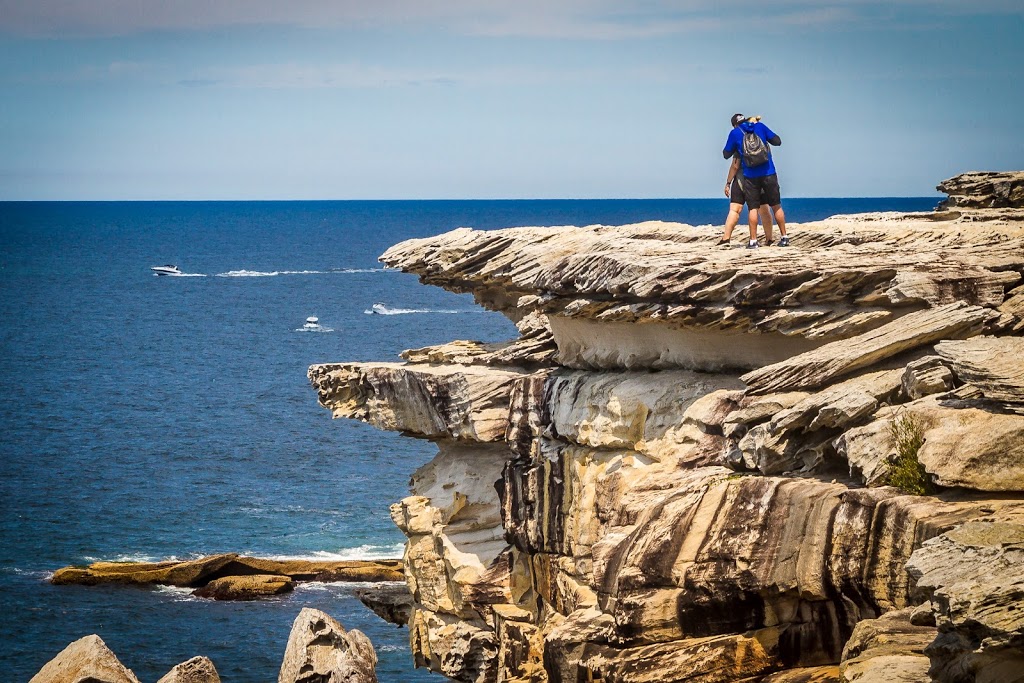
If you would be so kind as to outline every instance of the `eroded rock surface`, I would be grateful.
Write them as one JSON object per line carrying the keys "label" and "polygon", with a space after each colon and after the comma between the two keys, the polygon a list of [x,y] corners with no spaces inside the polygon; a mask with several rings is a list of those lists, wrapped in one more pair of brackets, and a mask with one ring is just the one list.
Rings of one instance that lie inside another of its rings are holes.
{"label": "eroded rock surface", "polygon": [[925,650],[931,659],[931,673],[935,680],[945,682],[969,680],[981,683],[1007,682],[1024,680],[1024,519],[1017,517],[1012,521],[975,521],[967,523],[926,543],[911,556],[908,568],[917,583],[917,588],[929,602],[939,635]]}
{"label": "eroded rock surface", "polygon": [[215,579],[192,593],[198,597],[209,598],[217,600],[253,600],[289,592],[294,589],[294,582],[290,577],[279,575],[256,574],[244,576],[232,576]]}
{"label": "eroded rock surface", "polygon": [[[472,292],[479,303],[518,322],[521,338],[505,344],[458,342],[404,353],[407,363],[320,364],[309,371],[322,403],[334,413],[435,442],[438,456],[413,475],[411,495],[390,508],[394,521],[408,538],[404,560],[412,607],[409,628],[415,662],[456,680],[476,683],[734,681],[925,681],[938,671],[1008,675],[1020,632],[1015,613],[1017,547],[994,531],[963,551],[976,524],[1016,525],[1024,512],[1021,334],[1024,311],[1024,214],[1011,207],[913,215],[877,214],[837,218],[794,228],[791,249],[716,250],[706,228],[654,222],[635,225],[456,231],[394,246],[381,260],[455,292]],[[968,557],[991,557],[1000,585],[969,581]],[[910,495],[888,484],[919,478],[935,495]]]}
{"label": "eroded rock surface", "polygon": [[205,657],[195,657],[174,667],[170,672],[160,679],[157,683],[221,683],[221,680],[212,661]]}
{"label": "eroded rock surface", "polygon": [[140,683],[130,669],[125,668],[98,635],[88,635],[70,644],[34,676],[29,683]]}
{"label": "eroded rock surface", "polygon": [[286,648],[277,683],[377,683],[375,669],[377,657],[371,642],[362,632],[355,629],[347,631],[334,619],[321,611],[304,607],[294,622]]}

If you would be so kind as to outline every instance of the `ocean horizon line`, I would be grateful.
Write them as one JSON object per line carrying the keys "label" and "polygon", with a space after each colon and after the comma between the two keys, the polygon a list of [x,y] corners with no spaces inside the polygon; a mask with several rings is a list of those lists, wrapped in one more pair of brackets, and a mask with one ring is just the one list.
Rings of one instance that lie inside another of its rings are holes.
{"label": "ocean horizon line", "polygon": [[[723,200],[724,196],[703,197],[605,197],[583,198],[564,197],[532,198],[430,198],[418,199],[414,198],[312,199],[0,199],[0,204],[189,204],[268,203],[428,203],[505,202],[608,202],[631,201],[670,201]],[[936,193],[927,195],[876,195],[854,196],[798,196],[784,197],[783,202],[794,200],[883,200],[910,199],[942,199],[944,194]]]}

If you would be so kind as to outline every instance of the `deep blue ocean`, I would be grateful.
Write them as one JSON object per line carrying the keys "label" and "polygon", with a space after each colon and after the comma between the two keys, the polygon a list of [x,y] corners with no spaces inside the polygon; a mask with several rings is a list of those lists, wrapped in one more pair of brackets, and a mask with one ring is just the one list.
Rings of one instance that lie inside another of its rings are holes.
{"label": "deep blue ocean", "polygon": [[[0,203],[0,595],[6,615],[0,620],[0,682],[24,683],[68,643],[90,633],[98,633],[143,683],[153,683],[174,665],[198,654],[211,657],[225,683],[275,682],[291,624],[302,606],[314,606],[370,636],[379,654],[378,677],[383,682],[444,680],[412,667],[405,629],[386,624],[363,607],[346,584],[306,584],[283,598],[244,603],[203,601],[177,589],[50,586],[46,577],[61,566],[101,560],[187,558],[226,551],[259,556],[361,558],[400,557],[403,539],[388,516],[388,505],[407,495],[408,476],[436,453],[433,445],[344,420],[332,421],[306,380],[306,367],[318,362],[396,360],[399,351],[460,338],[493,341],[513,337],[515,329],[504,317],[475,308],[471,298],[420,285],[414,276],[382,270],[375,258],[395,242],[467,226],[486,229],[522,225],[616,225],[653,219],[720,225],[727,209],[723,200],[610,200]],[[858,211],[931,209],[936,198],[903,199],[786,199],[787,216],[792,223]],[[149,267],[174,263],[188,277],[156,277]],[[323,332],[301,331],[307,316],[318,316]],[[368,314],[375,302],[384,304],[386,315]]]}

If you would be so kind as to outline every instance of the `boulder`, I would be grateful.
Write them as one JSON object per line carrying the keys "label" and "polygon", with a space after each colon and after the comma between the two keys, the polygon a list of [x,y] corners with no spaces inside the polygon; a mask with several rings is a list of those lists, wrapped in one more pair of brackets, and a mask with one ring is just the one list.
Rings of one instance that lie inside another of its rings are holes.
{"label": "boulder", "polygon": [[1024,520],[1018,515],[1010,516],[998,513],[987,521],[968,522],[927,542],[912,555],[906,566],[923,598],[930,600],[939,636],[925,650],[931,660],[931,675],[937,681],[944,683],[971,681],[978,683],[1010,683],[1024,680],[1024,529]]}
{"label": "boulder", "polygon": [[977,387],[985,399],[1002,404],[1011,411],[1024,414],[1024,337],[991,337],[987,336],[963,341],[943,341],[936,345],[936,353],[950,363],[959,380]]}
{"label": "boulder", "polygon": [[377,683],[375,669],[377,657],[371,642],[362,632],[354,629],[347,631],[335,620],[321,611],[309,608],[303,608],[294,622],[288,641],[277,683]]}
{"label": "boulder", "polygon": [[212,661],[205,657],[196,657],[177,665],[156,683],[220,683],[220,678]]}
{"label": "boulder", "polygon": [[88,635],[70,644],[36,674],[28,683],[140,683],[132,671],[123,666],[98,635]]}
{"label": "boulder", "polygon": [[923,437],[923,443],[917,452],[917,458],[935,484],[944,487],[954,487],[985,491],[1024,491],[1024,416],[997,412],[948,402],[937,395],[902,405],[882,408],[868,424],[849,430],[835,441],[836,451],[848,462],[852,472],[858,475],[869,485],[884,485],[897,446],[891,427],[895,420],[903,420],[919,429]]}
{"label": "boulder", "polygon": [[413,596],[405,583],[387,583],[368,588],[362,588],[355,591],[356,597],[376,614],[387,622],[401,626],[407,625],[411,617],[413,608]]}
{"label": "boulder", "polygon": [[970,172],[961,174],[943,181],[936,186],[936,190],[949,194],[948,198],[939,203],[938,208],[942,210],[958,207],[975,208],[1024,207],[1024,172],[1018,171],[1006,172]]}
{"label": "boulder", "polygon": [[952,371],[943,363],[942,359],[936,356],[928,356],[908,363],[901,377],[901,387],[904,395],[913,400],[929,395],[944,392],[953,388],[954,378]]}
{"label": "boulder", "polygon": [[924,654],[925,648],[936,638],[937,630],[933,627],[912,625],[911,618],[913,607],[887,613],[876,619],[864,620],[857,624],[843,651],[840,667],[842,683],[931,683],[928,673],[930,659]]}
{"label": "boulder", "polygon": [[217,600],[237,600],[242,601],[259,599],[292,591],[294,587],[294,581],[287,576],[275,575],[247,575],[245,576],[230,576],[217,579],[192,592],[198,597],[209,598]]}

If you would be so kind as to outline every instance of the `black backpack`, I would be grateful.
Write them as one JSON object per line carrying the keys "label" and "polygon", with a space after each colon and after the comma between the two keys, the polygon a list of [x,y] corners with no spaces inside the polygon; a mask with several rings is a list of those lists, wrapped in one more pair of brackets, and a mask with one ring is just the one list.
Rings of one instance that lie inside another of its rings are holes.
{"label": "black backpack", "polygon": [[756,167],[767,163],[770,157],[770,153],[767,144],[754,132],[748,131],[743,134],[742,149],[743,159],[747,167]]}

